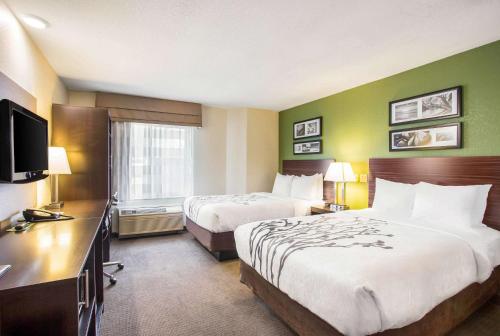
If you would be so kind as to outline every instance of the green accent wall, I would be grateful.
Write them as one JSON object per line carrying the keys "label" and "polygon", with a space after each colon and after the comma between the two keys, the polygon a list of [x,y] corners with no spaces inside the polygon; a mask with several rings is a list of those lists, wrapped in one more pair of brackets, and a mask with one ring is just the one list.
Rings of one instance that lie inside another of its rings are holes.
{"label": "green accent wall", "polygon": [[[368,159],[372,157],[452,156],[500,155],[500,40],[490,44],[474,49],[407,71],[280,112],[279,119],[280,162],[286,159],[311,159],[334,158],[338,161],[351,162],[356,174],[366,174],[368,170]],[[463,117],[403,125],[391,128],[396,129],[448,123],[456,121],[463,121],[463,139],[464,147],[460,149],[395,152],[389,152],[389,121],[388,102],[391,101],[459,85],[463,86]],[[294,122],[310,118],[323,115],[323,153],[315,155],[293,155],[293,139],[292,128]],[[350,183],[347,188],[347,203],[353,208],[363,208],[367,206],[367,183]]]}

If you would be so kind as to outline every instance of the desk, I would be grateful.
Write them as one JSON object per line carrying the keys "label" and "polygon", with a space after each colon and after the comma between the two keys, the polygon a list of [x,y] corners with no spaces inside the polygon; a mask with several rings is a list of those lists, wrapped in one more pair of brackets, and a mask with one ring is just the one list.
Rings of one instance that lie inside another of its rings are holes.
{"label": "desk", "polygon": [[[103,285],[102,270],[103,250],[102,227],[107,220],[108,200],[68,201],[63,209],[66,214],[74,216],[75,220],[39,223],[23,233],[3,232],[0,238],[0,264],[11,264],[13,268],[0,279],[0,335],[96,335],[103,304]],[[86,306],[78,303],[86,298],[88,302]]]}

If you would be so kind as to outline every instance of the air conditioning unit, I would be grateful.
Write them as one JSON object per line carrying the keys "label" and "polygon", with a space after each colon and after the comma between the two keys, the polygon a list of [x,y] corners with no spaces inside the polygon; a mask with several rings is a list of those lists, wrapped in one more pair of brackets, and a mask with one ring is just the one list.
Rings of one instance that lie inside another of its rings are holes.
{"label": "air conditioning unit", "polygon": [[182,206],[157,206],[153,207],[120,207],[117,209],[118,225],[118,237],[123,238],[136,237],[140,236],[153,235],[182,231],[184,228]]}

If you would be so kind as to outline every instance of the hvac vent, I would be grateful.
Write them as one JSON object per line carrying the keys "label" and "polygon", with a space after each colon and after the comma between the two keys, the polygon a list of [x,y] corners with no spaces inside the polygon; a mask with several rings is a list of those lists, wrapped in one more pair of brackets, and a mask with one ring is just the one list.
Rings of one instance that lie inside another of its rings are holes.
{"label": "hvac vent", "polygon": [[170,206],[166,207],[149,207],[127,208],[120,209],[118,213],[118,234],[119,238],[124,238],[167,233],[180,231],[184,229],[183,220],[182,207],[178,206]]}
{"label": "hvac vent", "polygon": [[161,207],[163,208],[145,208],[125,209],[121,209],[120,212],[120,216],[135,215],[157,214],[163,214],[167,213],[167,208],[165,207]]}

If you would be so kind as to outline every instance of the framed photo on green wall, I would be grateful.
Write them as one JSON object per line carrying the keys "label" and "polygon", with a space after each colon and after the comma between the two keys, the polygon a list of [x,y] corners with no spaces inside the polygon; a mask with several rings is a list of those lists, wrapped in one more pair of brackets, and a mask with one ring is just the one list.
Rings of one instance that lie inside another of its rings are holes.
{"label": "framed photo on green wall", "polygon": [[297,142],[293,144],[294,148],[293,153],[295,154],[293,155],[312,154],[318,154],[322,153],[322,140],[315,140],[311,141]]}
{"label": "framed photo on green wall", "polygon": [[407,129],[395,130],[389,131],[389,151],[425,150],[436,149],[445,149],[462,148],[462,122],[448,124],[422,127]]}
{"label": "framed photo on green wall", "polygon": [[322,134],[322,116],[296,122],[293,125],[293,140],[321,136]]}
{"label": "framed photo on green wall", "polygon": [[431,120],[459,117],[463,115],[461,106],[462,96],[462,90],[461,86],[455,87],[428,93],[412,97],[389,102],[389,125],[392,126]]}

